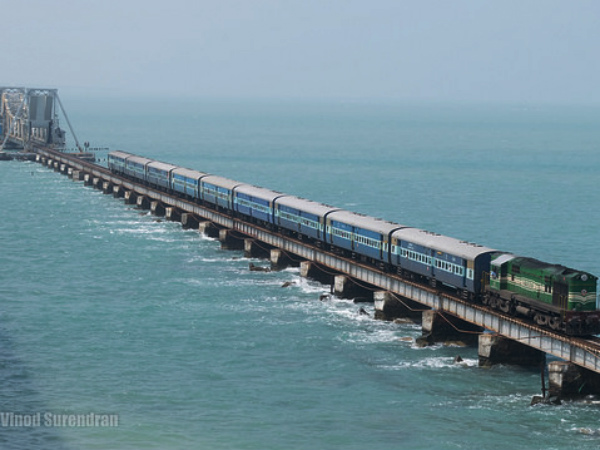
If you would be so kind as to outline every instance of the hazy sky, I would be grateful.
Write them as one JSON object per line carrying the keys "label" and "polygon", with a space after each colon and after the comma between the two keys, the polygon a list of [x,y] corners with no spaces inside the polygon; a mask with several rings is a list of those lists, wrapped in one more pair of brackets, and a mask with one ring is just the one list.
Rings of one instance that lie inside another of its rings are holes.
{"label": "hazy sky", "polygon": [[109,92],[151,93],[222,97],[315,98],[364,98],[414,100],[600,103],[600,0],[288,0],[4,0],[0,3],[2,59],[1,85],[58,87],[62,91],[98,93]]}

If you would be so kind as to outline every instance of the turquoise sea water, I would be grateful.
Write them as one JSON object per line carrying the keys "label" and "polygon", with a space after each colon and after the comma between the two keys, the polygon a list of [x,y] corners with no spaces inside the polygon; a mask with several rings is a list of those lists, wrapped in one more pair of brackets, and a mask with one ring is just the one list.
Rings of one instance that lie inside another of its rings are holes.
{"label": "turquoise sea water", "polygon": [[[529,407],[531,396],[540,393],[539,373],[513,367],[477,368],[477,349],[452,347],[415,348],[412,340],[421,334],[417,326],[383,323],[358,314],[358,306],[347,300],[317,301],[329,287],[300,278],[296,269],[270,273],[250,272],[241,252],[222,251],[217,242],[147,214],[34,163],[1,162],[0,175],[0,413],[32,414],[118,414],[118,427],[0,427],[2,449],[475,449],[597,449],[600,439],[600,408],[571,403],[556,407]],[[81,141],[137,153],[499,248],[600,274],[597,255],[600,193],[600,108],[282,102],[87,100],[62,98]],[[458,353],[466,360],[464,366],[452,364]],[[296,283],[288,289],[280,287],[286,280]]]}

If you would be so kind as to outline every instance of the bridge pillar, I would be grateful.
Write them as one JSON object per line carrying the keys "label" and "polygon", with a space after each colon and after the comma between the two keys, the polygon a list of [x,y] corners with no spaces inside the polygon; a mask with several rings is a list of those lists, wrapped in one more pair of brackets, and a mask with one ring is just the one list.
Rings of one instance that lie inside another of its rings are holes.
{"label": "bridge pillar", "polygon": [[167,220],[176,221],[181,221],[181,210],[175,207],[165,207],[165,217]]}
{"label": "bridge pillar", "polygon": [[204,234],[209,237],[215,238],[219,238],[220,233],[218,228],[215,225],[215,224],[209,221],[205,221],[200,223],[199,224],[198,229],[200,233]]}
{"label": "bridge pillar", "polygon": [[[165,215],[166,208],[158,201],[151,201],[150,204],[150,209],[151,213],[157,216],[161,216],[161,217]],[[139,201],[139,196],[138,199]]]}
{"label": "bridge pillar", "polygon": [[221,248],[228,250],[240,250],[244,248],[244,239],[236,237],[233,232],[229,229],[220,229],[219,232],[219,240],[221,243]]}
{"label": "bridge pillar", "polygon": [[101,185],[101,179],[98,177],[93,177],[92,181],[92,185],[93,187],[98,189]]}
{"label": "bridge pillar", "polygon": [[61,163],[60,166],[60,172],[62,173],[66,173],[67,169],[67,165],[63,163]]}
{"label": "bridge pillar", "polygon": [[73,181],[81,181],[83,178],[83,174],[81,171],[77,170],[73,170],[71,174],[71,179],[72,177]]}
{"label": "bridge pillar", "polygon": [[416,345],[424,347],[439,342],[457,341],[468,345],[476,343],[479,333],[483,332],[483,328],[464,321],[453,316],[436,310],[427,310],[422,312],[422,336],[416,340]]}
{"label": "bridge pillar", "polygon": [[124,197],[124,191],[121,185],[114,185],[113,188],[113,197],[116,198],[120,198]]}
{"label": "bridge pillar", "polygon": [[92,185],[93,179],[92,175],[88,173],[85,173],[83,177],[84,185],[88,186]]}
{"label": "bridge pillar", "polygon": [[507,364],[525,366],[535,366],[539,367],[545,360],[545,352],[532,348],[518,341],[494,334],[486,333],[479,335],[478,346],[479,366],[486,367],[490,367],[496,364]]}
{"label": "bridge pillar", "polygon": [[373,301],[373,291],[364,286],[364,283],[360,285],[351,277],[344,275],[336,275],[334,278],[333,293],[340,298],[346,298],[353,299],[357,302],[360,301],[369,302]]}
{"label": "bridge pillar", "polygon": [[185,229],[198,229],[199,225],[197,218],[192,214],[190,213],[182,213],[181,215],[181,219],[182,227]]}
{"label": "bridge pillar", "polygon": [[334,275],[326,272],[321,269],[318,265],[313,262],[309,261],[302,261],[300,264],[300,274],[302,277],[311,278],[324,284],[332,285],[334,281]]}
{"label": "bridge pillar", "polygon": [[387,291],[376,291],[374,294],[375,318],[381,320],[392,321],[396,319],[408,319],[415,322],[421,322],[423,310],[427,308],[415,302],[398,296]]}
{"label": "bridge pillar", "polygon": [[124,200],[125,204],[136,204],[137,196],[137,195],[134,191],[126,190],[124,193]]}
{"label": "bridge pillar", "polygon": [[269,245],[251,238],[244,238],[244,253],[245,257],[250,258],[268,258],[270,255]]}
{"label": "bridge pillar", "polygon": [[566,361],[553,361],[548,364],[549,385],[548,398],[552,397],[556,397],[560,399],[569,399],[580,398],[591,394],[600,395],[600,375],[596,373]]}
{"label": "bridge pillar", "polygon": [[55,171],[59,171],[60,169],[60,163],[57,161],[55,161],[53,165],[54,172]]}
{"label": "bridge pillar", "polygon": [[111,182],[107,181],[103,181],[102,184],[102,190],[104,194],[109,194],[113,193],[113,185]]}
{"label": "bridge pillar", "polygon": [[150,203],[147,197],[140,195],[136,197],[136,206],[142,209],[149,209],[150,207]]}
{"label": "bridge pillar", "polygon": [[270,256],[271,266],[272,270],[281,270],[287,267],[291,266],[298,267],[300,264],[300,262],[294,261],[289,255],[289,253],[280,249],[272,249],[270,252]]}

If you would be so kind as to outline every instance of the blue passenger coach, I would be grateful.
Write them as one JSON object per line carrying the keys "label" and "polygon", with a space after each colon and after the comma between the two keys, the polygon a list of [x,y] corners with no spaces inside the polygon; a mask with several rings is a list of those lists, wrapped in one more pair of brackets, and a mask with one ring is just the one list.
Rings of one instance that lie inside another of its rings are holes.
{"label": "blue passenger coach", "polygon": [[203,201],[229,211],[233,212],[233,189],[237,186],[241,185],[242,183],[215,175],[210,175],[200,179],[200,197]]}
{"label": "blue passenger coach", "polygon": [[134,156],[132,154],[120,151],[114,151],[108,154],[108,169],[115,173],[120,174],[125,173],[125,166],[126,160],[130,157]]}
{"label": "blue passenger coach", "polygon": [[389,263],[389,245],[390,235],[396,230],[404,228],[406,226],[379,219],[366,216],[348,211],[341,210],[329,213],[327,216],[326,223],[326,241],[331,244],[340,248],[363,255],[379,262]]}
{"label": "blue passenger coach", "polygon": [[269,224],[274,224],[274,201],[284,196],[284,194],[264,188],[250,185],[241,185],[234,188],[234,211],[236,212]]}
{"label": "blue passenger coach", "polygon": [[405,228],[394,232],[391,237],[391,254],[392,264],[409,271],[471,293],[480,293],[483,286],[482,283],[483,273],[489,271],[491,256],[497,250],[419,229],[413,228]]}
{"label": "blue passenger coach", "polygon": [[146,180],[149,184],[157,186],[166,189],[171,189],[171,172],[178,167],[171,164],[155,161],[147,164],[147,171]]}
{"label": "blue passenger coach", "polygon": [[292,196],[286,196],[277,199],[275,203],[275,224],[280,227],[310,238],[323,241],[325,236],[325,219],[328,214],[339,209],[320,203],[305,199]]}
{"label": "blue passenger coach", "polygon": [[153,160],[146,158],[138,156],[132,156],[126,159],[125,164],[124,171],[125,175],[132,177],[132,178],[146,182],[147,180],[147,173],[146,168],[147,164],[153,162]]}
{"label": "blue passenger coach", "polygon": [[175,192],[186,195],[188,198],[195,199],[200,199],[200,180],[209,174],[190,169],[177,167],[172,172],[172,188]]}

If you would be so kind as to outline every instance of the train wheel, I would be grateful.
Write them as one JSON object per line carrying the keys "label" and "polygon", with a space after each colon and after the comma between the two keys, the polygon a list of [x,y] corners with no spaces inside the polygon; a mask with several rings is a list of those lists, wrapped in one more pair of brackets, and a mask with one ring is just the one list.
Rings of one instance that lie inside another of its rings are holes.
{"label": "train wheel", "polygon": [[550,317],[549,324],[550,328],[557,331],[561,329],[562,327],[562,321],[560,317],[552,317],[551,319]]}
{"label": "train wheel", "polygon": [[500,299],[499,302],[499,310],[505,313],[511,313],[512,308],[513,310],[511,302],[508,300]]}
{"label": "train wheel", "polygon": [[547,326],[549,321],[549,317],[547,315],[540,313],[536,313],[534,317],[534,320],[537,325],[542,326]]}

